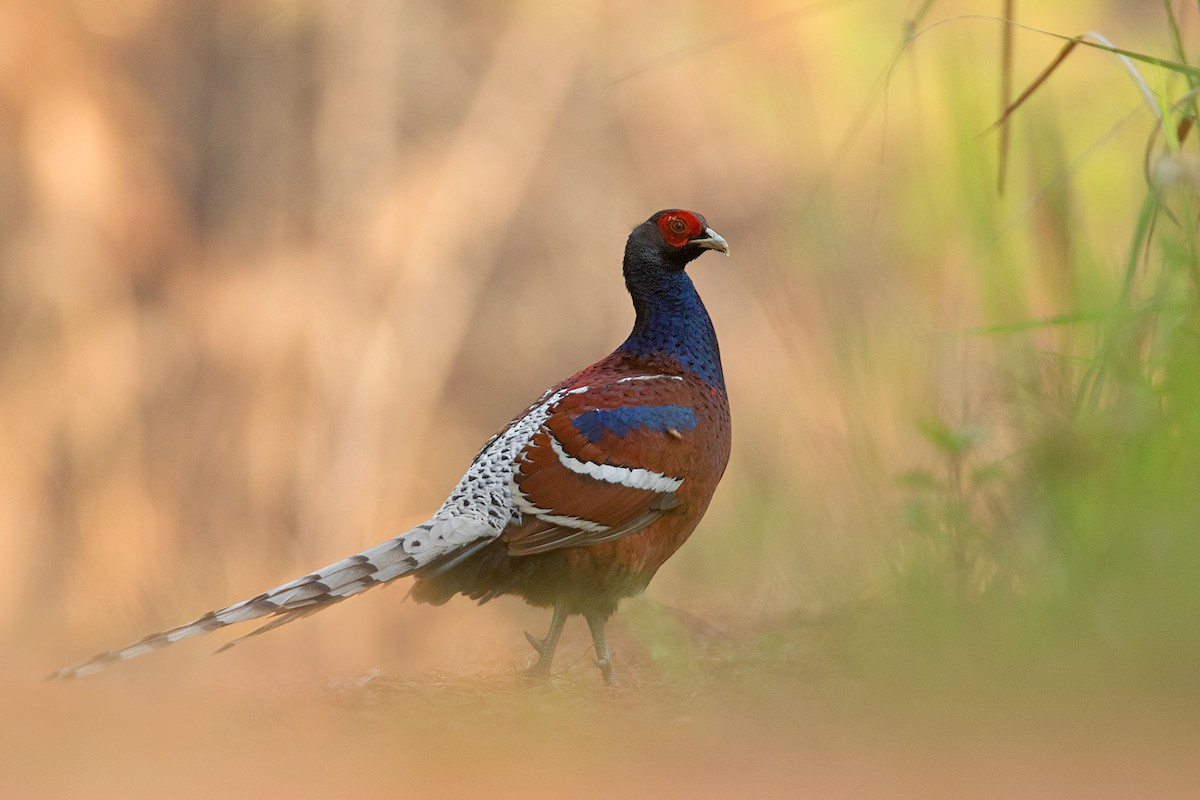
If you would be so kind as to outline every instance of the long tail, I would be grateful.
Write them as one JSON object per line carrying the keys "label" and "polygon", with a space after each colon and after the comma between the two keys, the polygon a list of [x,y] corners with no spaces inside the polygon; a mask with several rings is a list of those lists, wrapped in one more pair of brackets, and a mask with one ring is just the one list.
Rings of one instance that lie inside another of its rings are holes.
{"label": "long tail", "polygon": [[251,598],[208,613],[183,625],[150,635],[123,648],[99,654],[79,664],[56,671],[47,679],[76,678],[96,673],[110,665],[158,650],[185,639],[206,634],[231,624],[272,616],[271,621],[248,634],[224,645],[217,652],[227,649],[243,639],[264,633],[328,607],[358,593],[426,568],[437,573],[463,560],[488,542],[490,537],[471,536],[451,520],[431,520],[422,525],[374,547]]}

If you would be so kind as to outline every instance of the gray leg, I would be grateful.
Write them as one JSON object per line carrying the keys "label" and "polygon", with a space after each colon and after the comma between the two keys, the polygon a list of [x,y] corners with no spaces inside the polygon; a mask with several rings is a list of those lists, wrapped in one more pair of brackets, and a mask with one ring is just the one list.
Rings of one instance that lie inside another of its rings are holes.
{"label": "gray leg", "polygon": [[538,654],[538,660],[526,671],[530,676],[544,677],[549,676],[552,662],[557,645],[568,615],[567,610],[560,605],[554,608],[549,630],[545,637],[539,639],[526,631],[525,636]]}
{"label": "gray leg", "polygon": [[605,684],[613,687],[616,683],[613,674],[612,655],[606,638],[606,624],[608,615],[586,615],[587,621],[592,637],[596,654],[596,663],[600,670]]}

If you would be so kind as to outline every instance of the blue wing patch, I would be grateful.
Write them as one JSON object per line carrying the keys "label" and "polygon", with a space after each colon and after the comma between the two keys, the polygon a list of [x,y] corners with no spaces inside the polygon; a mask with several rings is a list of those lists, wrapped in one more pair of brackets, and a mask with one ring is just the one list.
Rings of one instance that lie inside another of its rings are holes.
{"label": "blue wing patch", "polygon": [[600,441],[607,431],[623,438],[632,430],[640,428],[656,431],[676,430],[681,432],[695,429],[697,422],[696,413],[690,408],[678,405],[661,405],[657,406],[628,406],[611,409],[597,409],[580,414],[573,419],[573,424],[592,443]]}

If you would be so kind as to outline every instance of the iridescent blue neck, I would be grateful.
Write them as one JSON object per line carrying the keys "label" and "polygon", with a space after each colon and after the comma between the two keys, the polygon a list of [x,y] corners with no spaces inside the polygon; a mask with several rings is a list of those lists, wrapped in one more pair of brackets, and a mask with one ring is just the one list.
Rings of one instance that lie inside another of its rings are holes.
{"label": "iridescent blue neck", "polygon": [[636,356],[668,356],[676,360],[682,368],[693,373],[707,384],[724,390],[725,386],[716,334],[710,318],[700,297],[687,274],[683,271],[669,272],[656,270],[652,277],[643,273],[627,283],[637,313],[632,333],[618,349]]}

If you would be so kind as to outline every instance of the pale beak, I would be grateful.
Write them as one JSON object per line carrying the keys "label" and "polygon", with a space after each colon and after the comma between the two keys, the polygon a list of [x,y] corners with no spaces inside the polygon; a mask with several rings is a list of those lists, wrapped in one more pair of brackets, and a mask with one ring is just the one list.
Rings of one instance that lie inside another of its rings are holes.
{"label": "pale beak", "polygon": [[706,249],[710,249],[719,251],[729,255],[729,246],[726,240],[720,235],[710,228],[705,228],[704,235],[702,238],[693,239],[690,243]]}

